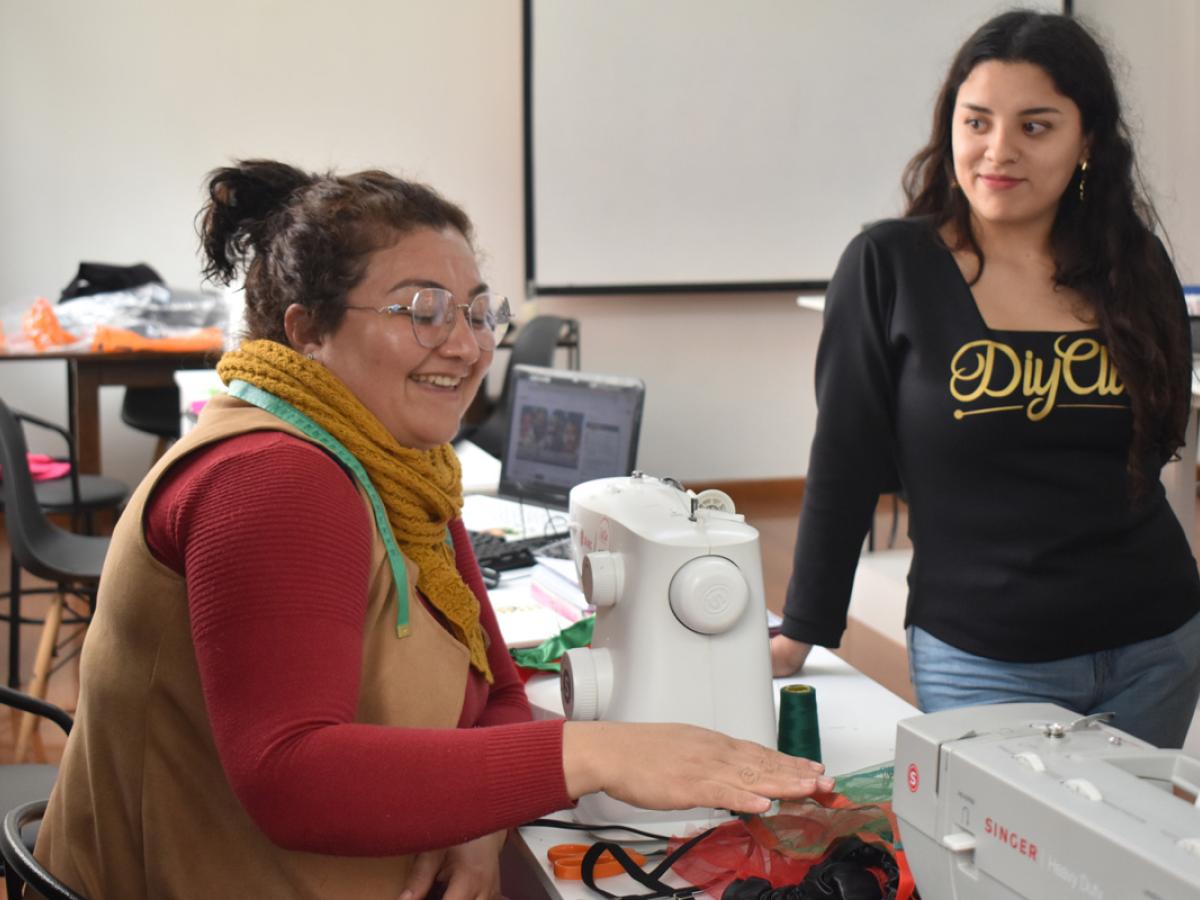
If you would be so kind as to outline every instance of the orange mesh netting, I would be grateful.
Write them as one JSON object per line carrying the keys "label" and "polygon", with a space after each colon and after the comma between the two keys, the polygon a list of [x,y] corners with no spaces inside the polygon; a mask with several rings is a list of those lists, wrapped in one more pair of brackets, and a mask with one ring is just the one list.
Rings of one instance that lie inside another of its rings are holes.
{"label": "orange mesh netting", "polygon": [[[897,844],[895,820],[891,808],[892,767],[887,766],[839,777],[833,793],[820,794],[804,800],[784,802],[776,815],[737,818],[722,825],[677,862],[672,870],[691,884],[703,887],[710,896],[719,897],[734,879],[765,878],[774,888],[799,884],[811,868],[822,860],[837,839],[853,835],[864,841],[886,847],[895,857],[902,871],[901,890],[894,896],[899,900],[912,895],[912,880]],[[674,837],[667,847],[670,853],[687,839]]]}

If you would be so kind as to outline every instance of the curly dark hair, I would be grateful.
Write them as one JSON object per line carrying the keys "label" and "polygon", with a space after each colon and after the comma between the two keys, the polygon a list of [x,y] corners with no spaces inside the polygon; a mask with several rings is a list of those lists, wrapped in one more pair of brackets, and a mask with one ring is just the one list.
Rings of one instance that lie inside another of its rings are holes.
{"label": "curly dark hair", "polygon": [[472,242],[472,225],[464,212],[425,185],[401,179],[380,170],[371,170],[345,175],[308,173],[281,162],[255,159],[212,170],[206,180],[209,199],[199,214],[201,247],[205,259],[204,274],[212,281],[228,284],[244,269],[247,337],[288,343],[284,330],[284,311],[295,302],[309,309],[321,334],[335,330],[344,316],[346,294],[363,279],[370,255],[418,228],[455,229]]}
{"label": "curly dark hair", "polygon": [[1153,231],[1160,223],[1143,188],[1108,59],[1098,41],[1074,18],[1031,11],[1009,11],[990,20],[970,36],[955,56],[936,102],[930,140],[907,165],[903,179],[908,216],[930,216],[936,228],[951,222],[958,250],[969,249],[980,261],[975,281],[982,275],[985,257],[971,228],[970,207],[954,178],[951,130],[958,89],[978,64],[991,60],[1033,63],[1047,73],[1059,91],[1079,106],[1084,134],[1090,139],[1085,199],[1080,198],[1079,183],[1084,174],[1078,170],[1060,200],[1051,235],[1056,284],[1079,291],[1089,301],[1131,401],[1133,431],[1127,466],[1133,497],[1144,497],[1161,464],[1183,446],[1190,401],[1191,353],[1181,288],[1167,253]]}

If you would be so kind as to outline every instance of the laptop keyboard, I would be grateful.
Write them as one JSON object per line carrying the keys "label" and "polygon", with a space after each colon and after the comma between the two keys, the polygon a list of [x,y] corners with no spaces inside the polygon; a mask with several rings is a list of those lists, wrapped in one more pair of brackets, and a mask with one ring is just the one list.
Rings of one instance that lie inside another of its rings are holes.
{"label": "laptop keyboard", "polygon": [[462,518],[467,528],[474,532],[493,532],[517,539],[534,538],[548,541],[565,535],[568,529],[568,516],[566,512],[537,505],[491,496],[468,494],[464,499]]}
{"label": "laptop keyboard", "polygon": [[561,535],[543,536],[517,540],[508,540],[500,536],[484,532],[469,532],[472,542],[475,554],[480,566],[500,571],[532,566],[535,562],[534,555],[563,542]]}

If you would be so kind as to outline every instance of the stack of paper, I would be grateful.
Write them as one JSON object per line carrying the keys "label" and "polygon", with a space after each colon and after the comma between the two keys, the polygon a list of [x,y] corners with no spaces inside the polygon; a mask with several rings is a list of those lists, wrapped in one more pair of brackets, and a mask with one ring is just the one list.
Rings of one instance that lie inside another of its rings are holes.
{"label": "stack of paper", "polygon": [[589,606],[578,581],[575,565],[572,560],[544,557],[539,557],[532,571],[530,592],[533,598],[570,622],[574,622],[594,613],[594,609]]}
{"label": "stack of paper", "polygon": [[533,647],[556,635],[575,620],[565,618],[533,597],[531,576],[506,573],[502,586],[489,590],[489,599],[496,615],[499,627],[507,648]]}

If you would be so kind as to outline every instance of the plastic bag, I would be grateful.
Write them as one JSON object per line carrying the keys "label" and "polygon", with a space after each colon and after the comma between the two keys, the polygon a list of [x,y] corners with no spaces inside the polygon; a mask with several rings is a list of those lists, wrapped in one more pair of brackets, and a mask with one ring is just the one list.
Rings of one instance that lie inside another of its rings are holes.
{"label": "plastic bag", "polygon": [[[718,898],[735,879],[763,878],[776,888],[802,883],[809,870],[826,856],[836,841],[851,836],[887,847],[894,854],[907,882],[907,892],[896,896],[911,896],[911,878],[897,842],[895,820],[891,810],[893,766],[885,765],[837,777],[834,791],[798,801],[785,801],[776,815],[740,817],[722,825],[673,866],[673,871],[688,882],[702,887],[711,895]],[[687,839],[680,836],[669,843],[668,853]]]}
{"label": "plastic bag", "polygon": [[80,337],[67,331],[64,327],[47,300],[39,297],[21,317],[21,338],[38,352],[72,348],[82,342]]}
{"label": "plastic bag", "polygon": [[77,297],[53,306],[44,298],[38,298],[21,316],[19,332],[10,335],[6,349],[11,352],[45,352],[57,350],[103,352],[127,352],[145,350],[190,352],[221,349],[227,344],[228,308],[227,297],[217,293],[169,289],[163,285],[151,283],[127,290]]}
{"label": "plastic bag", "polygon": [[60,302],[55,309],[63,328],[92,338],[101,326],[129,331],[147,339],[178,338],[206,328],[221,330],[226,326],[228,305],[220,293],[171,289],[161,284],[150,283],[126,290],[88,295]]}

